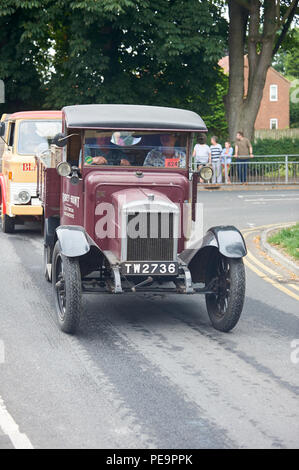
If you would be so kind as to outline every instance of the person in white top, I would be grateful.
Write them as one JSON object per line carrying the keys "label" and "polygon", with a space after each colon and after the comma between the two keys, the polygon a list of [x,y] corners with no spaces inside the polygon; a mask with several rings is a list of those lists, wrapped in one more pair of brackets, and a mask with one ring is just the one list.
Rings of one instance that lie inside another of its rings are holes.
{"label": "person in white top", "polygon": [[[198,137],[198,143],[195,145],[193,153],[193,157],[194,157],[198,172],[205,164],[211,163],[211,154],[209,146],[206,143],[207,139],[205,134],[201,133]],[[202,183],[204,182],[201,178],[200,181]]]}

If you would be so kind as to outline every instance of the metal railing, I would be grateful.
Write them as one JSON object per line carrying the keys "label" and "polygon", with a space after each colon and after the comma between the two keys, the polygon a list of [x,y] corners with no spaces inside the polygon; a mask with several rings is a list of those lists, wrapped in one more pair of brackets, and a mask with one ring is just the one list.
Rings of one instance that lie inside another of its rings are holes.
{"label": "metal railing", "polygon": [[[254,158],[240,159],[232,158],[230,163],[224,164],[223,159],[221,161],[221,177],[218,173],[218,182],[216,177],[206,184],[216,183],[221,184],[293,184],[299,184],[299,154],[289,154],[287,155],[255,155]],[[216,165],[214,162],[213,166],[214,172],[217,173]],[[194,161],[194,172],[197,168],[197,165]]]}
{"label": "metal railing", "polygon": [[[252,158],[247,160],[237,159],[233,157],[231,163],[226,164],[221,163],[221,177],[214,183],[223,184],[239,184],[243,183],[252,184],[299,184],[299,154],[289,154],[287,155],[256,155]],[[197,171],[198,164],[193,161],[193,171]],[[0,157],[0,171],[1,173],[2,160]],[[215,181],[212,181],[204,184],[210,184]]]}

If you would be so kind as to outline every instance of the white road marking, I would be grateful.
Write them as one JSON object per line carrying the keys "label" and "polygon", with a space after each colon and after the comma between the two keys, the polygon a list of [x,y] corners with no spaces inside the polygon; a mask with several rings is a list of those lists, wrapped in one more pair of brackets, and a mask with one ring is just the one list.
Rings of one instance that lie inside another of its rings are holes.
{"label": "white road marking", "polygon": [[297,198],[274,198],[268,199],[264,198],[250,199],[244,199],[245,202],[259,202],[257,201],[264,202],[281,201],[299,201],[299,197]]}
{"label": "white road marking", "polygon": [[7,410],[4,403],[0,395],[0,427],[4,433],[4,434],[8,436],[16,449],[33,449],[33,446],[26,434],[20,432],[19,427],[14,420]]}
{"label": "white road marking", "polygon": [[[281,193],[269,194],[267,193],[263,196],[271,198],[276,197],[290,197],[290,195],[289,193],[284,193],[286,194]],[[242,195],[238,195],[239,198],[244,198],[244,197],[248,198],[252,197],[254,198],[258,197],[258,194],[256,193],[252,194],[246,194],[246,196]],[[291,196],[295,197],[299,197],[299,193],[298,192],[294,192],[296,193],[291,194]]]}

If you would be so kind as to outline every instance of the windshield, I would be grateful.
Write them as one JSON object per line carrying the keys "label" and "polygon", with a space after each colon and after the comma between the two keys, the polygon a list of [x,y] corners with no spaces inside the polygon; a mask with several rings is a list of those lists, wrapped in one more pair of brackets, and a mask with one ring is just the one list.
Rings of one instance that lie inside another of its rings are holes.
{"label": "windshield", "polygon": [[60,120],[51,120],[47,121],[43,120],[30,120],[26,121],[22,121],[19,125],[18,150],[18,154],[34,155],[48,149],[54,136],[58,133],[61,132],[62,124]]}
{"label": "windshield", "polygon": [[85,132],[84,147],[84,162],[85,166],[96,165],[152,167],[169,168],[186,168],[186,158],[187,134],[182,132],[138,131],[129,132],[119,131],[102,132],[104,131],[89,130]]}

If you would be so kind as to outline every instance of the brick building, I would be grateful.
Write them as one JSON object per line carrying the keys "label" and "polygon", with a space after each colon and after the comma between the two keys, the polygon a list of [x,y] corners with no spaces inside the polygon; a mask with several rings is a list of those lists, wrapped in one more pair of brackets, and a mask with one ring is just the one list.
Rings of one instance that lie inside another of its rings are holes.
{"label": "brick building", "polygon": [[[266,129],[284,129],[289,128],[290,120],[289,95],[290,85],[290,81],[272,67],[270,67],[267,74],[263,95],[258,114],[255,123],[255,130]],[[247,56],[244,56],[244,73],[245,95],[246,96],[248,85],[248,60]],[[227,75],[229,72],[229,57],[225,55],[218,63]]]}

